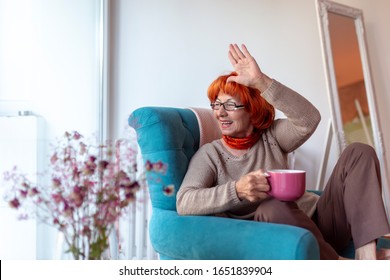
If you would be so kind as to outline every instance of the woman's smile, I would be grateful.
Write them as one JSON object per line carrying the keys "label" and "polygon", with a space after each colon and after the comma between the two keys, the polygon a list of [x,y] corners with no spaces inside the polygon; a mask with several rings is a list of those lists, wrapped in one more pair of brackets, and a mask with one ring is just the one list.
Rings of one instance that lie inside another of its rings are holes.
{"label": "woman's smile", "polygon": [[230,128],[233,123],[232,121],[222,120],[220,120],[220,125],[222,129],[226,129]]}
{"label": "woman's smile", "polygon": [[[227,111],[224,106],[220,106],[219,110],[214,110],[214,115],[219,122],[219,126],[223,135],[225,135],[237,138],[243,138],[249,136],[253,131],[253,126],[251,120],[250,114],[246,111],[242,109],[238,110]],[[231,102],[237,105],[242,104],[240,100],[228,94],[224,93],[220,93],[217,98],[216,102],[223,103]]]}

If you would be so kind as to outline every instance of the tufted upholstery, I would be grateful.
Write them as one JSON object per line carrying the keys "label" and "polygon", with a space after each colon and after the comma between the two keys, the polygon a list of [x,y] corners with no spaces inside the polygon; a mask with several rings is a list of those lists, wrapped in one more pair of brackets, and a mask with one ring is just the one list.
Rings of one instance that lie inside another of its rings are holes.
{"label": "tufted upholstery", "polygon": [[148,182],[149,191],[153,207],[168,210],[176,210],[176,195],[170,196],[166,196],[162,190],[163,186],[174,185],[176,193],[186,172],[189,161],[199,146],[199,129],[196,118],[190,110],[167,108],[158,108],[148,107],[135,111],[130,117],[129,122],[130,126],[136,129],[138,141],[144,161],[148,160],[152,162],[156,162],[160,160],[168,166],[166,174],[158,178],[151,178]]}
{"label": "tufted upholstery", "polygon": [[189,109],[160,107],[145,107],[135,110],[129,117],[129,125],[135,129],[142,155],[144,161],[156,162],[160,160],[168,165],[166,173],[147,178],[148,186],[153,209],[149,229],[151,243],[161,259],[319,259],[318,245],[313,235],[305,229],[284,225],[223,218],[211,216],[179,216],[176,211],[176,195],[168,196],[164,194],[162,187],[173,184],[177,193],[187,169],[189,161],[198,148],[200,139],[200,132],[195,109]]}

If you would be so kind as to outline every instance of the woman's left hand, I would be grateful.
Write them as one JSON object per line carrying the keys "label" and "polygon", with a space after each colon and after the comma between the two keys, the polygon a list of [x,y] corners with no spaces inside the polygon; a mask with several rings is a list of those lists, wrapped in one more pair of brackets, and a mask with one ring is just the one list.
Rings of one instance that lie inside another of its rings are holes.
{"label": "woman's left hand", "polygon": [[229,50],[228,57],[238,76],[232,76],[228,78],[227,82],[234,82],[250,87],[256,88],[262,92],[268,88],[272,81],[269,77],[262,72],[259,66],[256,61],[251,55],[244,44],[242,46],[242,51],[237,44],[229,44]]}

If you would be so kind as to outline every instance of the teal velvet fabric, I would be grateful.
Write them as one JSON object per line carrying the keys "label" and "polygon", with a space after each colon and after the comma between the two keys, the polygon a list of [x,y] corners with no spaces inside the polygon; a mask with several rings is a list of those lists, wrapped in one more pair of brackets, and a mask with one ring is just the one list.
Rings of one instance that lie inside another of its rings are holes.
{"label": "teal velvet fabric", "polygon": [[[168,166],[166,173],[159,176],[150,176],[148,182],[149,191],[153,207],[161,209],[176,210],[176,194],[186,172],[190,159],[197,150],[199,146],[199,128],[196,117],[192,111],[188,109],[183,109],[160,107],[144,107],[133,112],[129,119],[129,125],[136,129],[138,141],[144,162],[148,160],[152,162],[161,161]],[[171,196],[166,196],[162,190],[167,185],[174,185],[175,189],[175,194]]]}
{"label": "teal velvet fabric", "polygon": [[189,109],[161,107],[143,107],[134,111],[130,116],[128,121],[129,125],[135,129],[144,162],[149,161],[154,162],[161,161],[168,166],[165,174],[157,174],[147,177],[148,188],[152,205],[152,215],[149,226],[149,231],[151,243],[161,259],[210,259],[267,259],[271,260],[278,259],[319,259],[319,251],[317,242],[313,235],[307,230],[292,226],[224,218],[211,216],[179,216],[176,211],[176,195],[166,195],[163,190],[164,186],[173,185],[176,193],[180,186],[189,164],[190,159],[199,147],[199,126],[195,114]]}
{"label": "teal velvet fabric", "polygon": [[176,212],[167,210],[155,209],[150,227],[152,244],[155,244],[155,250],[166,258],[173,259],[265,259],[273,260],[276,259],[309,259],[317,257],[318,250],[317,243],[312,234],[305,230],[297,227],[269,223],[265,224],[250,221],[209,216],[179,216]]}

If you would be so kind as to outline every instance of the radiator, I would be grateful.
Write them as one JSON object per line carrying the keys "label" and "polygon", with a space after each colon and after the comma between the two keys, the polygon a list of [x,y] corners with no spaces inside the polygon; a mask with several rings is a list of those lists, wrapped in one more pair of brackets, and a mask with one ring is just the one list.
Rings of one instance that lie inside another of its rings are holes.
{"label": "radiator", "polygon": [[150,242],[148,229],[149,221],[152,209],[148,194],[147,188],[145,185],[137,194],[137,200],[129,207],[128,211],[120,220],[117,232],[111,237],[110,243],[117,247],[113,248],[112,245],[110,251],[112,259],[123,259],[146,260],[158,259],[158,255],[154,250]]}
{"label": "radiator", "polygon": [[[111,235],[110,244],[110,259],[118,259],[149,260],[158,259],[158,255],[154,250],[150,242],[149,235],[149,223],[152,211],[152,209],[146,182],[140,181],[141,185],[141,189],[136,194],[136,199],[134,203],[130,204],[129,208],[125,215],[120,220],[115,233]],[[138,177],[144,177],[140,175],[145,173],[143,159],[139,152],[137,156]],[[127,132],[127,137],[136,143],[136,135],[132,130]]]}

